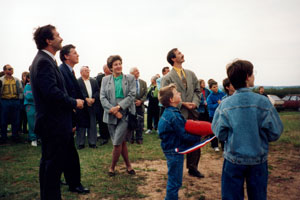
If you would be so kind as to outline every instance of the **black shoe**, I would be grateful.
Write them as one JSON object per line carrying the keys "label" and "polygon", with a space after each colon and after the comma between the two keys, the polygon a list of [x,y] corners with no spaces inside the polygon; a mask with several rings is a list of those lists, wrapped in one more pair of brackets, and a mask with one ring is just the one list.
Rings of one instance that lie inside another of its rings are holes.
{"label": "black shoe", "polygon": [[199,178],[204,178],[205,176],[197,170],[190,170],[188,171],[189,175]]}
{"label": "black shoe", "polygon": [[129,171],[127,169],[127,173],[131,175],[135,175],[136,173],[133,169]]}
{"label": "black shoe", "polygon": [[134,140],[131,140],[130,143],[133,144],[134,144]]}
{"label": "black shoe", "polygon": [[143,141],[141,140],[136,141],[137,144],[143,144]]}
{"label": "black shoe", "polygon": [[100,144],[100,146],[104,145],[108,143],[108,140],[103,140]]}
{"label": "black shoe", "polygon": [[83,186],[81,183],[79,186],[74,188],[75,187],[69,187],[69,191],[74,192],[76,192],[80,194],[84,193],[88,193],[91,191],[87,188],[83,187]]}
{"label": "black shoe", "polygon": [[85,146],[83,145],[79,145],[78,148],[79,150],[85,148]]}
{"label": "black shoe", "polygon": [[97,146],[95,145],[89,145],[90,148],[97,148]]}

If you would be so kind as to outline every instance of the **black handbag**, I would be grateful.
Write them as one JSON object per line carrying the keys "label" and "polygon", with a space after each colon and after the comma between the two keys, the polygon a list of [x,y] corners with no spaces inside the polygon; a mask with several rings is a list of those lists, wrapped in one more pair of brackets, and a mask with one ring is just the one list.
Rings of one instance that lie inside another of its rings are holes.
{"label": "black handbag", "polygon": [[131,130],[136,130],[138,125],[138,123],[137,116],[132,114],[132,113],[129,112],[128,115],[128,129]]}

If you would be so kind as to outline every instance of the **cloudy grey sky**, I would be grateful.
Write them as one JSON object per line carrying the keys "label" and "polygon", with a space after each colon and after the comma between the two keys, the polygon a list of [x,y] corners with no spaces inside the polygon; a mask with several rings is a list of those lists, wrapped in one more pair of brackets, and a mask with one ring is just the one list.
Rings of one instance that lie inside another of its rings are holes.
{"label": "cloudy grey sky", "polygon": [[[123,59],[123,72],[128,73],[130,68],[135,66],[140,69],[141,76],[149,85],[151,76],[161,72],[162,67],[169,65],[166,60],[167,52],[176,46],[185,56],[184,68],[193,70],[199,78],[206,80],[213,78],[220,83],[226,76],[225,65],[236,58],[247,59],[253,63],[257,72],[255,84],[274,86],[300,85],[300,1],[296,0],[212,0],[208,1],[200,0],[128,0],[124,1],[120,0],[87,0],[83,1],[71,0],[54,0],[46,2],[39,0],[0,0],[0,35],[0,55],[1,67],[5,64],[11,64],[15,69],[15,75],[19,77],[23,71],[27,70],[37,51],[32,36],[34,28],[48,24],[54,25],[64,40],[63,45],[74,43],[80,56],[80,63],[74,67],[78,77],[80,66],[87,65],[91,68],[91,77],[100,72],[109,55],[119,54]],[[57,53],[56,58],[60,60]]]}

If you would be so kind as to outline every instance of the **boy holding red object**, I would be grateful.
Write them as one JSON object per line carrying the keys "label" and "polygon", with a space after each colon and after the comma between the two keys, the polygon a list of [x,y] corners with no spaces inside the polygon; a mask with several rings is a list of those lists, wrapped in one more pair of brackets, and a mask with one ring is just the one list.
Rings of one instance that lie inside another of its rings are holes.
{"label": "boy holding red object", "polygon": [[165,108],[164,112],[159,121],[158,128],[159,136],[161,139],[161,146],[167,160],[168,169],[168,173],[167,190],[165,200],[174,200],[178,199],[178,191],[182,184],[183,169],[184,155],[175,152],[175,148],[184,148],[189,147],[185,144],[190,143],[195,143],[200,141],[201,136],[192,135],[187,133],[185,130],[185,125],[186,121],[182,115],[177,107],[181,101],[181,97],[180,93],[176,90],[176,86],[174,84],[170,84],[159,91],[159,100]]}

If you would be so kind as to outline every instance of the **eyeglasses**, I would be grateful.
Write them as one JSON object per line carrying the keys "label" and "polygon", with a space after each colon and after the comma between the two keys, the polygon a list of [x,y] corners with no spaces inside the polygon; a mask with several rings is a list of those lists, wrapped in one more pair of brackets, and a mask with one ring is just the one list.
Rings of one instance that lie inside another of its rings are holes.
{"label": "eyeglasses", "polygon": [[12,68],[8,68],[5,70],[11,71],[14,69]]}

